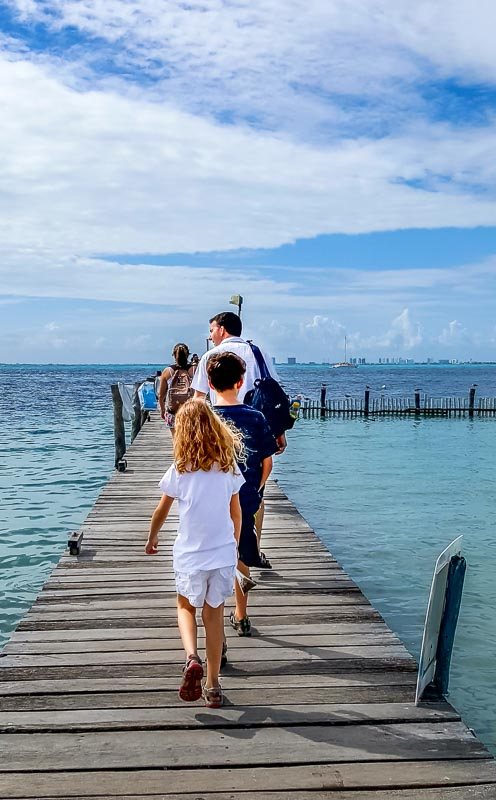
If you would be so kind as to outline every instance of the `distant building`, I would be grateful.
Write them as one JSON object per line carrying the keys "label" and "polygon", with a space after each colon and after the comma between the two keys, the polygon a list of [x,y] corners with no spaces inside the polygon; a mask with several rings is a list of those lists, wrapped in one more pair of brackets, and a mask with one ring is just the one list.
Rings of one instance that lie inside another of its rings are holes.
{"label": "distant building", "polygon": [[287,360],[288,365],[296,365],[297,362],[296,357],[288,357]]}

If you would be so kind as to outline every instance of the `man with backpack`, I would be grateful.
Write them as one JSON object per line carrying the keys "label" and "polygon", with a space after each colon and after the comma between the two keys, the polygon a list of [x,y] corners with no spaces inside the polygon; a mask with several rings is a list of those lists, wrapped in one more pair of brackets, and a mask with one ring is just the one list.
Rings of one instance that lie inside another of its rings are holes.
{"label": "man with backpack", "polygon": [[[246,374],[239,395],[239,400],[253,406],[264,413],[275,437],[278,447],[277,454],[281,454],[287,447],[285,431],[291,427],[294,421],[289,415],[289,401],[278,383],[278,377],[269,358],[262,353],[256,346],[242,338],[242,321],[236,313],[227,311],[219,313],[210,319],[210,339],[215,346],[202,356],[192,382],[192,387],[195,391],[195,398],[204,398],[210,391],[207,372],[207,362],[212,355],[223,352],[232,352],[242,358],[246,365]],[[211,401],[215,405],[215,395]]]}
{"label": "man with backpack", "polygon": [[[266,418],[277,445],[276,455],[282,454],[288,446],[285,431],[292,427],[295,420],[290,411],[290,401],[278,382],[278,378],[271,361],[257,346],[241,337],[242,325],[240,317],[232,312],[221,312],[210,319],[210,339],[215,346],[204,354],[201,358],[191,386],[195,391],[195,398],[202,399],[210,392],[212,404],[216,405],[216,396],[209,384],[207,365],[210,358],[215,354],[231,352],[240,357],[246,365],[246,370],[243,383],[239,390],[238,399],[240,403],[244,403],[263,413]],[[263,498],[256,519],[256,531],[259,548],[264,514]],[[260,550],[260,564],[266,568],[271,568],[271,563]]]}

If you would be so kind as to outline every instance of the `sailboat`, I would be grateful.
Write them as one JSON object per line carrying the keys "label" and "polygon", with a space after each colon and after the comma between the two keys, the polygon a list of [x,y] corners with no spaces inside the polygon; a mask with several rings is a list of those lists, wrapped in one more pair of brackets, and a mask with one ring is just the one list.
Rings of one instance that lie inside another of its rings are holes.
{"label": "sailboat", "polygon": [[344,340],[344,361],[332,364],[332,368],[357,368],[357,364],[351,362],[347,360],[347,338],[345,335]]}

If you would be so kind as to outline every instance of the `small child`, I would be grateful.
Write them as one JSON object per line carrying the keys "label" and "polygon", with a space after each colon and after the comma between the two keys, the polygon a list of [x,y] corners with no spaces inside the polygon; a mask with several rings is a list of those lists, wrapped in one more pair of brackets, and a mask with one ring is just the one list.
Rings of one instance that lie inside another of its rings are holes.
{"label": "small child", "polygon": [[[175,421],[174,462],[159,483],[163,495],[152,517],[145,552],[150,555],[157,553],[159,531],[166,520],[174,499],[178,498],[179,526],[173,549],[173,564],[177,593],[178,626],[186,655],[179,695],[183,701],[196,701],[203,695],[206,707],[217,708],[223,704],[223,694],[218,680],[224,637],[224,600],[232,595],[241,523],[239,491],[244,482],[237,463],[243,457],[242,436],[230,427],[203,402],[190,400],[178,410]],[[201,608],[206,638],[206,679],[202,686],[203,666],[198,654],[196,608]]]}
{"label": "small child", "polygon": [[[239,559],[238,568],[246,577],[250,575],[249,567],[264,567],[259,551],[255,525],[255,516],[260,506],[266,481],[272,469],[272,457],[278,450],[278,446],[263,414],[238,400],[238,393],[242,385],[246,368],[245,362],[234,353],[226,351],[210,356],[207,365],[207,372],[209,383],[216,393],[216,402],[215,409],[220,415],[233,423],[242,432],[247,459],[239,465],[245,481],[239,493],[242,515],[241,531],[238,549]],[[230,623],[240,636],[251,636],[251,621],[247,614],[247,596],[236,581],[235,587],[236,607],[230,616]]]}

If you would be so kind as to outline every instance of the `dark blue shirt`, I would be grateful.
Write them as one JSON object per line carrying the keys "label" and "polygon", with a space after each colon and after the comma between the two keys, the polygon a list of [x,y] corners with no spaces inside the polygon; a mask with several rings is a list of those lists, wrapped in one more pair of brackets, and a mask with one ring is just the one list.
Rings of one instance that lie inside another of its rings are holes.
{"label": "dark blue shirt", "polygon": [[[232,421],[242,434],[247,453],[246,464],[240,463],[240,469],[246,482],[246,487],[258,491],[262,472],[262,461],[276,452],[278,447],[274,437],[271,432],[265,417],[262,413],[245,404],[228,406],[224,405],[217,405],[213,408],[222,416]],[[242,491],[246,488],[243,485]]]}

